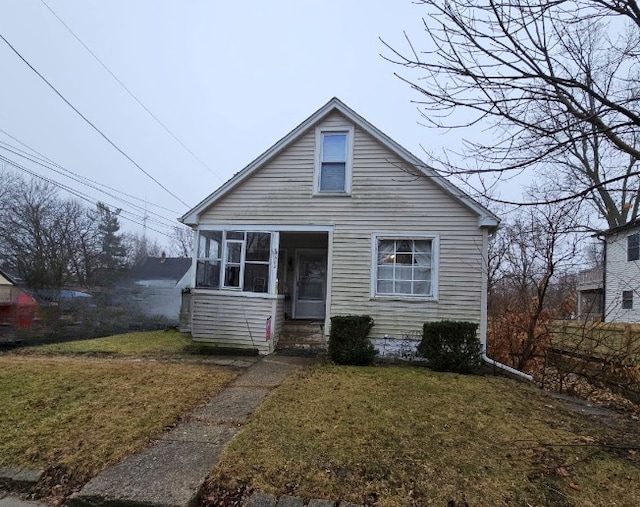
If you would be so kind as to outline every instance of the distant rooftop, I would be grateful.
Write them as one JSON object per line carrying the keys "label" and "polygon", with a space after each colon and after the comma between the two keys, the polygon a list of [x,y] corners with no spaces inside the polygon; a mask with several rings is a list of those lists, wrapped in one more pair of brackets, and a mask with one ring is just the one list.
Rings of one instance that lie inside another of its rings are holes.
{"label": "distant rooftop", "polygon": [[151,257],[147,257],[142,261],[131,269],[129,274],[129,278],[137,281],[142,280],[174,280],[177,282],[182,278],[192,265],[191,258],[152,257]]}

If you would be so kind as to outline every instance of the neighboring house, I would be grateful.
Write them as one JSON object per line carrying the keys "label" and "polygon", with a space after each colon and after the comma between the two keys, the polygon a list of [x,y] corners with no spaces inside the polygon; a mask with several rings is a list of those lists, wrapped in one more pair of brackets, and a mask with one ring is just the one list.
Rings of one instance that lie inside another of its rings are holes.
{"label": "neighboring house", "polygon": [[192,262],[190,258],[172,258],[163,256],[161,257],[147,257],[131,269],[118,291],[118,300],[127,310],[138,312],[148,317],[161,316],[166,318],[173,322],[178,323],[181,300],[181,290],[190,283],[190,270]]}
{"label": "neighboring house", "polygon": [[640,218],[623,225],[601,233],[605,240],[604,305],[604,321],[609,322],[640,323]]}
{"label": "neighboring house", "polygon": [[19,278],[10,274],[5,270],[0,269],[0,343],[15,342],[24,336],[22,333],[32,328],[37,318],[37,309],[38,305],[35,299],[18,286]]}
{"label": "neighboring house", "polygon": [[334,98],[180,219],[195,230],[197,246],[193,263],[189,324],[192,338],[225,346],[253,348],[264,354],[272,351],[287,322],[306,320],[320,324],[321,335],[326,341],[332,315],[368,314],[375,320],[371,338],[416,336],[425,321],[462,320],[478,323],[483,344],[486,336],[486,260],[488,239],[499,223],[498,218],[341,102]]}
{"label": "neighboring house", "polygon": [[601,320],[603,316],[604,274],[602,265],[594,268],[584,270],[579,272],[576,289],[577,291],[577,318],[584,320]]}

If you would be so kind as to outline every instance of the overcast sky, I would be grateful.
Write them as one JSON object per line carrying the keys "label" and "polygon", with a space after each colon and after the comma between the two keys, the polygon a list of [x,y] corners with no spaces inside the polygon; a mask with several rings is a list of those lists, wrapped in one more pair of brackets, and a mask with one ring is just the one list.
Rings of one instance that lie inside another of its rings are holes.
{"label": "overcast sky", "polygon": [[[435,152],[458,141],[457,134],[436,132],[419,125],[420,116],[412,100],[420,98],[392,73],[403,70],[381,58],[380,53],[388,54],[378,37],[397,47],[403,47],[404,31],[423,41],[420,7],[407,0],[247,0],[232,2],[197,0],[0,0],[0,33],[55,88],[118,147],[170,192],[165,191],[97,133],[0,39],[0,129],[71,171],[118,190],[109,192],[144,207],[149,211],[148,227],[166,233],[173,221],[281,138],[334,95],[409,150],[425,160],[421,145]],[[20,148],[18,142],[0,133],[0,154],[44,175],[79,190],[89,198],[133,212],[122,216],[140,223],[143,212],[6,151],[7,144]],[[174,135],[208,166],[201,164],[153,119],[82,46],[83,42]],[[153,222],[151,212],[164,216],[163,225]],[[122,222],[130,230],[137,227],[134,222]],[[73,31],[80,43],[55,15]],[[122,191],[141,200],[122,196]]]}

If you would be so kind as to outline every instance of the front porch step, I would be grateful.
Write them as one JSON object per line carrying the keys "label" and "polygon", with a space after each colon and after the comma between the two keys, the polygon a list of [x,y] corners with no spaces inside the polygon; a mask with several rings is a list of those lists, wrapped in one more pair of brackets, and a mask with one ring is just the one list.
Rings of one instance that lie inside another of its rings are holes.
{"label": "front porch step", "polygon": [[291,349],[295,350],[316,349],[326,349],[327,345],[324,334],[324,323],[321,321],[301,321],[294,320],[290,321],[285,321],[278,340],[276,348],[279,350]]}

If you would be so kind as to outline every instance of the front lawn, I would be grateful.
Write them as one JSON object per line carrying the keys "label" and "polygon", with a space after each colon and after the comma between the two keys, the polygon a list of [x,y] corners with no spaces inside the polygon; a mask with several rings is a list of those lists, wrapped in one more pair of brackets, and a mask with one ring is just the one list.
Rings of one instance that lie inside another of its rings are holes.
{"label": "front lawn", "polygon": [[18,352],[29,354],[88,354],[134,356],[170,356],[187,354],[192,342],[189,338],[182,337],[177,331],[147,331],[145,332],[134,332],[98,338],[49,344],[19,349]]}
{"label": "front lawn", "polygon": [[[109,464],[116,462],[128,454],[142,447],[168,427],[174,425],[180,417],[218,392],[236,375],[236,371],[205,365],[122,359],[104,359],[56,356],[21,355],[10,353],[0,356],[0,466],[17,466],[46,469],[64,482],[81,483]],[[81,348],[86,348],[86,343],[108,346],[110,339],[84,341]],[[72,342],[59,347],[74,347]],[[152,344],[145,344],[145,350],[152,348]]]}
{"label": "front lawn", "polygon": [[298,371],[270,396],[228,448],[220,465],[212,473],[208,487],[210,502],[232,490],[255,489],[273,493],[373,504],[380,507],[445,505],[494,506],[636,506],[640,497],[640,468],[637,420],[621,414],[608,417],[606,422],[577,413],[562,402],[528,385],[505,379],[430,372],[424,369],[391,367],[368,368],[320,366]]}

